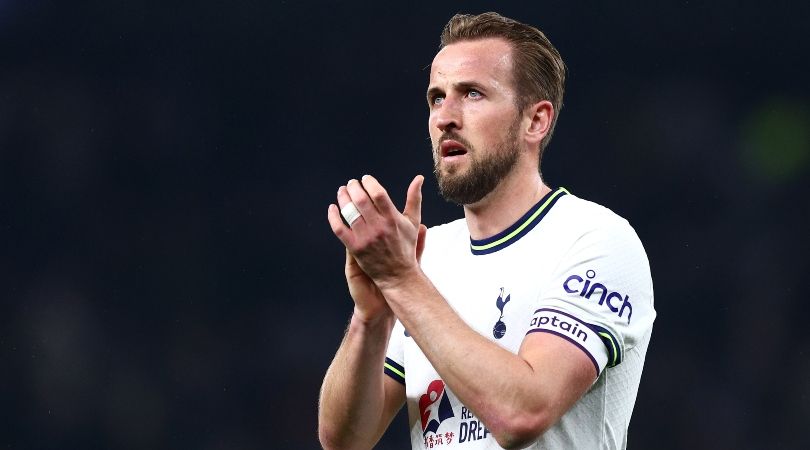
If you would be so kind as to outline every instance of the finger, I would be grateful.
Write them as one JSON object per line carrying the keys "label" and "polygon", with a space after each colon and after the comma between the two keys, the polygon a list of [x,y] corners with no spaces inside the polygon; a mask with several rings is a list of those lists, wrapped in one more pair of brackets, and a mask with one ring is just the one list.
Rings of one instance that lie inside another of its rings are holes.
{"label": "finger", "polygon": [[352,178],[346,185],[346,189],[351,201],[353,202],[367,223],[378,219],[379,213],[372,201],[360,182]]}
{"label": "finger", "polygon": [[354,236],[348,226],[344,224],[343,219],[336,204],[330,204],[328,210],[328,216],[327,214],[328,221],[333,232],[344,245],[348,249],[353,248]]}
{"label": "finger", "polygon": [[345,264],[347,268],[355,264],[355,262],[354,258],[351,254],[347,248],[346,251],[346,259]]}
{"label": "finger", "polygon": [[354,256],[348,248],[346,250],[346,254],[345,273],[347,277],[351,277],[355,276],[359,273],[365,274]]}
{"label": "finger", "polygon": [[345,273],[348,278],[352,272],[357,264],[355,259],[348,249],[347,247],[345,254],[346,253],[345,269]]}
{"label": "finger", "polygon": [[406,202],[403,212],[403,214],[410,218],[414,225],[421,223],[421,212],[422,196],[421,189],[425,178],[421,175],[417,175],[408,187]]}
{"label": "finger", "polygon": [[419,227],[417,239],[416,250],[417,261],[421,263],[421,258],[425,247],[427,227],[423,224],[420,224]]}
{"label": "finger", "polygon": [[376,208],[381,214],[389,216],[398,212],[384,187],[380,184],[376,178],[370,175],[364,175],[361,180],[362,185],[374,204]]}
{"label": "finger", "polygon": [[339,208],[342,208],[351,201],[351,199],[347,191],[346,186],[341,186],[337,192],[337,199]]}
{"label": "finger", "polygon": [[358,223],[363,223],[364,220],[361,212],[361,216],[355,219],[352,223],[348,223],[348,221],[343,214],[343,208],[347,205],[352,202],[351,198],[347,190],[346,186],[341,186],[338,190],[337,195],[338,205],[341,211],[341,215],[346,222],[350,228],[358,225]]}

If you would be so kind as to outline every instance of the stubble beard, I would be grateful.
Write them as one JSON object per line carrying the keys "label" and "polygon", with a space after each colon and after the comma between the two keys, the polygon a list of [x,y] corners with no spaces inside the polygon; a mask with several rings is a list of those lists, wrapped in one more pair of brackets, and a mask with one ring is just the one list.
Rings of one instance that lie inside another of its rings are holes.
{"label": "stubble beard", "polygon": [[470,158],[469,167],[465,170],[452,169],[448,170],[442,170],[440,153],[438,148],[434,149],[434,171],[442,197],[447,201],[461,205],[473,204],[481,200],[496,188],[501,181],[513,170],[517,163],[520,151],[517,140],[518,120],[513,123],[504,139],[488,152],[481,152],[474,148],[466,141],[452,133],[446,133],[439,142],[447,138],[456,140],[466,147],[468,159]]}

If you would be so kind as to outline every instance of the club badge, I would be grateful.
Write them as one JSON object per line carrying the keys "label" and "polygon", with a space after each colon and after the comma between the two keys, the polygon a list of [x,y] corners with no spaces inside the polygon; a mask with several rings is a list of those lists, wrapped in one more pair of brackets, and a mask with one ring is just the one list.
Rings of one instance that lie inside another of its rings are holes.
{"label": "club badge", "polygon": [[503,311],[505,306],[510,300],[511,295],[507,295],[505,299],[503,298],[504,292],[504,287],[500,288],[500,293],[496,301],[496,305],[500,312],[500,316],[498,320],[495,324],[493,328],[493,336],[497,339],[501,339],[505,335],[506,331],[506,324],[502,321],[503,317]]}

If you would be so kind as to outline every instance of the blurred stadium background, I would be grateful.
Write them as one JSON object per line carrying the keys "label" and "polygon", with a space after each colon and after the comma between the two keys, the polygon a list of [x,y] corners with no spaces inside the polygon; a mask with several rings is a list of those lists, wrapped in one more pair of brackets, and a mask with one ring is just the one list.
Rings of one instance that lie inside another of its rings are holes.
{"label": "blurred stadium background", "polygon": [[[0,0],[0,447],[11,449],[85,448],[316,449],[316,401],[321,378],[339,342],[352,307],[342,279],[342,249],[324,220],[337,185],[368,172],[379,176],[400,204],[412,175],[431,171],[423,91],[442,25],[454,12],[496,11],[543,28],[561,52],[570,69],[565,106],[542,170],[550,183],[610,207],[631,221],[645,244],[652,265],[658,316],[630,432],[630,449],[810,448],[810,339],[806,328],[810,206],[810,93],[806,59],[810,53],[807,3],[717,2],[573,4],[565,2],[404,2],[396,4],[349,2],[73,2]],[[423,216],[429,226],[460,216],[460,209],[443,202],[429,182]],[[407,426],[400,416],[378,449],[408,448]]]}

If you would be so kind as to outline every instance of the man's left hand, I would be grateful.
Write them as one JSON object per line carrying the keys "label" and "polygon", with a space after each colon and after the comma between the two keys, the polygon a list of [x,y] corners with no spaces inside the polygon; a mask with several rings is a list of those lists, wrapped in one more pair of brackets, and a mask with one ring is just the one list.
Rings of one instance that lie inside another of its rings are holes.
{"label": "man's left hand", "polygon": [[[374,177],[366,175],[360,181],[352,180],[338,189],[338,205],[329,205],[328,220],[333,231],[357,261],[364,272],[381,288],[395,285],[412,271],[418,270],[418,260],[424,245],[425,227],[421,223],[421,189],[424,179],[421,175],[416,176],[408,188],[405,206],[402,213],[397,210],[386,191]],[[362,215],[349,227],[341,221],[340,209],[351,200]]]}

